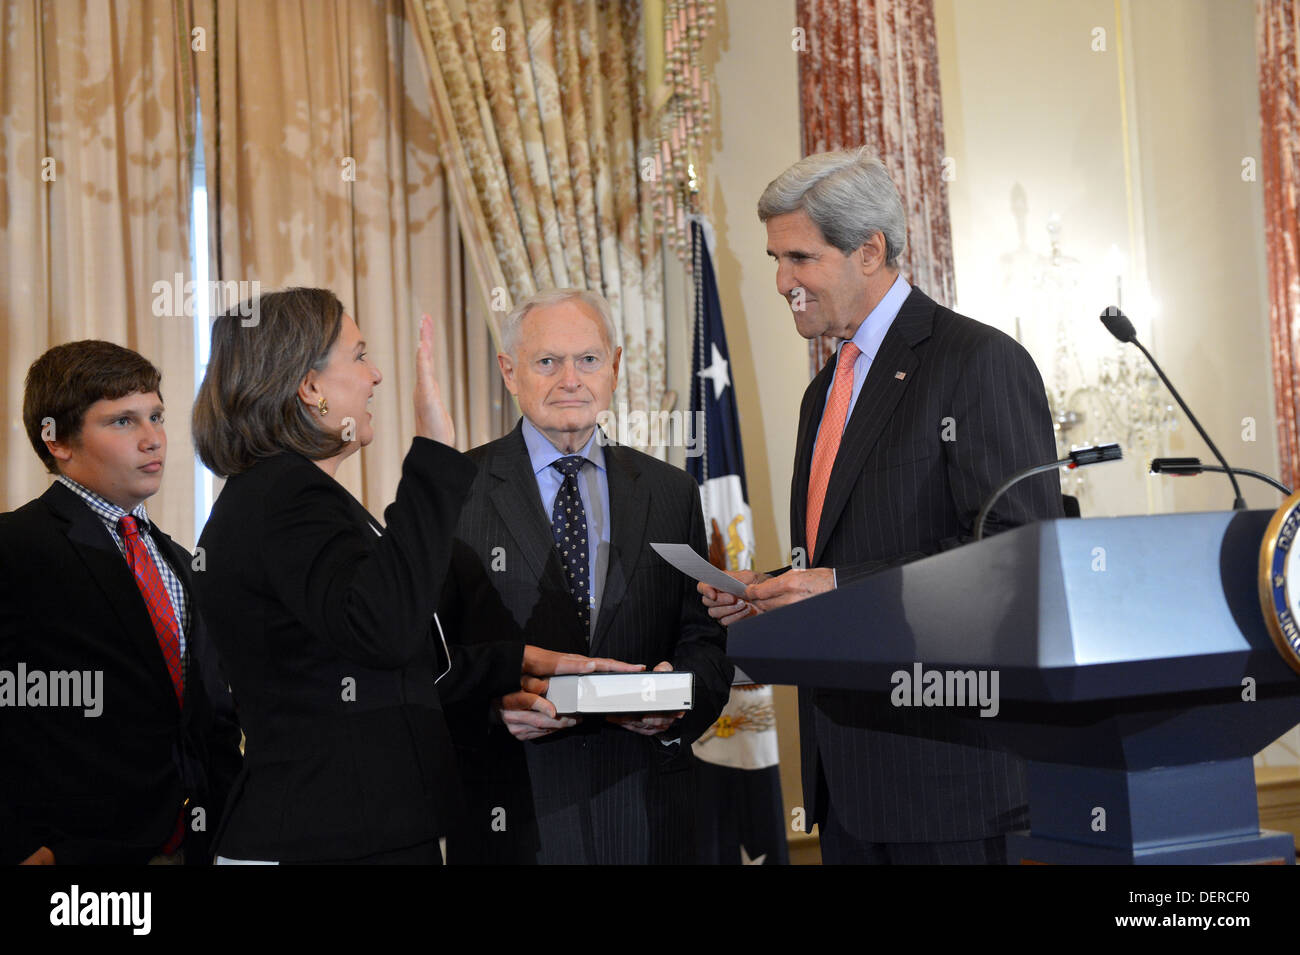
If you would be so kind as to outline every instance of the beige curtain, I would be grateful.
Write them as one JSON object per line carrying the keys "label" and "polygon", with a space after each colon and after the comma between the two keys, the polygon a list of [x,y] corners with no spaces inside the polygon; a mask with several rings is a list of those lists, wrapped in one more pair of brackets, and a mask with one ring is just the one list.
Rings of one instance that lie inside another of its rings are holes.
{"label": "beige curtain", "polygon": [[[932,0],[796,0],[796,22],[806,30],[807,49],[799,55],[803,155],[867,145],[872,148],[892,174],[903,198],[909,239],[900,266],[911,283],[942,304],[951,305],[955,298],[947,185],[943,177],[944,137]],[[812,374],[819,370],[830,352],[830,342],[820,338],[811,343]]]}
{"label": "beige curtain", "polygon": [[480,304],[466,291],[458,226],[446,198],[428,91],[399,0],[194,0],[197,25],[207,30],[207,53],[196,54],[210,213],[210,244],[214,275],[224,282],[259,283],[263,292],[296,284],[332,288],[356,319],[384,378],[373,399],[377,433],[373,445],[340,468],[339,478],[376,515],[391,501],[415,426],[411,400],[419,315],[430,312],[440,329],[439,375],[462,449],[499,435],[508,414]]}
{"label": "beige curtain", "polygon": [[1257,5],[1257,38],[1261,115],[1262,164],[1271,318],[1275,396],[1282,481],[1293,488],[1300,479],[1300,347],[1300,250],[1300,217],[1297,206],[1297,192],[1300,188],[1300,4],[1293,0],[1261,0]]}
{"label": "beige curtain", "polygon": [[493,328],[512,303],[542,288],[572,286],[600,291],[612,304],[625,351],[615,411],[622,400],[634,411],[658,408],[666,387],[661,259],[648,190],[640,177],[640,158],[653,156],[643,92],[639,2],[600,0],[405,0],[422,51],[435,110],[434,119],[467,249],[484,298],[492,308]]}
{"label": "beige curtain", "polygon": [[27,368],[47,347],[82,338],[107,339],[139,351],[163,371],[162,391],[168,405],[169,462],[161,492],[149,502],[150,515],[179,542],[192,546],[194,469],[188,422],[194,386],[192,324],[184,314],[184,283],[189,280],[189,222],[192,102],[187,93],[188,50],[184,6],[172,0],[98,0],[94,2],[15,0],[0,9],[0,330],[6,375],[0,403],[5,425],[0,509],[9,510],[42,493],[50,481],[28,443],[21,421],[22,389]]}

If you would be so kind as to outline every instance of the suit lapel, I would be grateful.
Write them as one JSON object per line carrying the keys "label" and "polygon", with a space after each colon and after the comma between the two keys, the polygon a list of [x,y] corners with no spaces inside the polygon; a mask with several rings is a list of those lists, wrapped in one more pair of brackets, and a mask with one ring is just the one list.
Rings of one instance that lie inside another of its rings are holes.
{"label": "suit lapel", "polygon": [[818,539],[811,552],[809,567],[816,565],[860,475],[866,461],[907,388],[912,385],[919,362],[913,347],[930,336],[936,304],[914,287],[885,336],[870,368],[844,432],[831,473],[818,529]]}
{"label": "suit lapel", "polygon": [[122,631],[172,705],[177,705],[168,669],[143,597],[122,553],[101,521],[80,498],[61,483],[55,482],[42,498],[56,515],[68,522],[66,533],[72,546],[104,594],[120,623]]}
{"label": "suit lapel", "polygon": [[627,449],[607,444],[604,448],[610,503],[611,547],[597,621],[592,635],[591,652],[596,655],[599,643],[605,638],[645,547],[645,531],[648,514],[649,497],[640,480],[640,473]]}
{"label": "suit lapel", "polygon": [[[150,526],[150,532],[160,553],[176,575],[182,586],[187,601],[191,601],[192,589],[191,568],[182,549],[170,537],[151,521]],[[188,605],[194,607],[192,602]]]}
{"label": "suit lapel", "polygon": [[550,553],[554,548],[554,539],[548,518],[542,510],[537,482],[522,434],[522,418],[514,431],[501,442],[493,456],[489,469],[497,482],[488,494],[502,521],[539,582],[545,575]]}

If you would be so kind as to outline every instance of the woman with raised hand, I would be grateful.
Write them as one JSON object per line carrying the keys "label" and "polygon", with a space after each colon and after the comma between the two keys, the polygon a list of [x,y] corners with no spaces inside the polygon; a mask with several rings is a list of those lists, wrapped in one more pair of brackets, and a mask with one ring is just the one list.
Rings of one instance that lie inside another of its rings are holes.
{"label": "woman with raised hand", "polygon": [[340,462],[372,441],[374,430],[367,404],[383,377],[369,358],[359,329],[332,291],[297,288],[263,295],[215,319],[209,365],[194,406],[193,435],[201,461],[226,481],[198,543],[204,569],[195,575],[198,601],[232,689],[246,738],[244,768],[233,787],[214,847],[220,862],[349,862],[440,863],[439,838],[454,815],[457,793],[454,757],[441,707],[450,700],[520,693],[523,678],[531,705],[553,719],[555,709],[540,695],[548,675],[634,666],[545,651],[510,640],[448,651],[435,618],[459,510],[476,472],[474,466],[453,448],[454,430],[433,372],[432,321],[424,316],[416,362],[415,436],[403,464],[401,480],[382,527],[334,477]]}

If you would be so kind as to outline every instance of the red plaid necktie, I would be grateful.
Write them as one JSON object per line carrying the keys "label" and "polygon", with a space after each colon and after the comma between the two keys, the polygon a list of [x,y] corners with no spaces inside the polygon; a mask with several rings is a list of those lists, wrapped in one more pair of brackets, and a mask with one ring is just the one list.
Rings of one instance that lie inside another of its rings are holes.
{"label": "red plaid necktie", "polygon": [[855,363],[862,351],[850,340],[841,347],[831,393],[825,408],[810,470],[806,518],[806,548],[810,562],[816,548],[819,525],[834,462],[840,445],[853,391]]}
{"label": "red plaid necktie", "polygon": [[[136,518],[126,514],[118,521],[125,545],[126,559],[146,604],[161,649],[166,662],[178,703],[183,706],[183,686],[179,642],[179,629],[173,607],[160,574],[139,533]],[[172,834],[161,849],[162,854],[171,855],[181,846],[185,832],[183,806]]]}
{"label": "red plaid necktie", "polygon": [[118,522],[125,544],[126,560],[135,577],[137,585],[144,599],[169,671],[178,703],[183,704],[183,688],[179,641],[179,629],[174,611],[161,576],[140,536],[136,520],[132,515],[125,515]]}

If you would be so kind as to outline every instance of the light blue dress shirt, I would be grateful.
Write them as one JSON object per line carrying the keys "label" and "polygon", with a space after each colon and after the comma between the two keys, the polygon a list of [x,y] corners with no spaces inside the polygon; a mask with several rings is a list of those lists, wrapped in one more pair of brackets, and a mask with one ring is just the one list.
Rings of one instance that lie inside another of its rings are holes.
{"label": "light blue dress shirt", "polygon": [[[591,605],[590,622],[593,633],[597,620],[610,551],[610,512],[608,478],[603,447],[598,439],[600,433],[598,428],[593,433],[586,446],[577,453],[587,458],[591,465],[585,465],[579,474],[578,485],[586,517],[588,530],[587,539],[596,546],[588,555],[589,591]],[[526,417],[522,419],[522,432],[539,490],[542,507],[549,523],[555,499],[563,482],[563,476],[551,464],[568,455],[555,447]]]}
{"label": "light blue dress shirt", "polygon": [[[845,420],[845,427],[851,417],[866,377],[882,342],[911,290],[911,286],[900,273],[888,291],[859,327],[851,340],[862,351],[854,363],[854,380],[850,405]],[[834,374],[823,405],[823,414],[834,384]]]}

